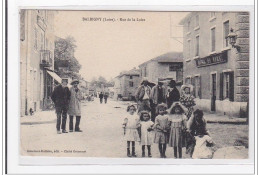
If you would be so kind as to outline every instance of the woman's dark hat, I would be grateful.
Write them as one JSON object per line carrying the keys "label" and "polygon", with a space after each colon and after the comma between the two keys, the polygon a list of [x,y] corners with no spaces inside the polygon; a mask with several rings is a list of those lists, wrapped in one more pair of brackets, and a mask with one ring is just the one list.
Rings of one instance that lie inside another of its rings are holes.
{"label": "woman's dark hat", "polygon": [[77,83],[79,84],[79,80],[72,80],[71,85],[75,85],[73,84]]}
{"label": "woman's dark hat", "polygon": [[170,80],[169,85],[170,86],[176,86],[176,81],[174,80]]}

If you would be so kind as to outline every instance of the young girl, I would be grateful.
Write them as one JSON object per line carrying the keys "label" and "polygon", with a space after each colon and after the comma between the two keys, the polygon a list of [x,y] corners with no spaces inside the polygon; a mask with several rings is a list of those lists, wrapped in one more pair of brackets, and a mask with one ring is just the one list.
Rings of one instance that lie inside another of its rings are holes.
{"label": "young girl", "polygon": [[[137,128],[140,127],[139,118],[139,116],[135,114],[136,110],[136,107],[133,105],[129,105],[127,108],[127,112],[129,113],[125,119],[124,120],[123,126],[124,130],[124,135],[125,139],[127,142],[127,156],[130,157],[136,157],[135,150],[135,143],[136,141],[140,141],[140,137],[139,137]],[[130,143],[132,143],[132,154],[131,156],[130,149]]]}
{"label": "young girl", "polygon": [[212,159],[213,155],[213,149],[211,148],[214,144],[213,140],[212,139],[209,135],[197,135],[199,136],[195,136],[196,142],[196,143],[192,157],[194,159]]}
{"label": "young girl", "polygon": [[193,110],[193,106],[195,106],[196,105],[194,100],[194,96],[192,95],[193,93],[193,86],[191,85],[182,85],[181,89],[181,93],[180,102],[185,108],[187,108],[188,112],[187,110],[187,118],[189,119],[192,114]]}
{"label": "young girl", "polygon": [[179,103],[174,103],[170,109],[169,122],[170,129],[169,144],[170,147],[173,147],[174,151],[174,157],[177,158],[177,151],[179,155],[179,158],[182,158],[182,150],[184,139],[185,130],[186,126],[186,116],[184,115],[184,111],[180,105]]}
{"label": "young girl", "polygon": [[157,143],[158,143],[158,145],[160,153],[160,157],[162,158],[166,158],[165,151],[166,153],[166,146],[168,139],[168,128],[169,130],[168,123],[168,116],[164,114],[167,114],[166,109],[167,109],[167,105],[165,104],[159,104],[156,109],[156,111],[158,115],[155,119],[155,123],[153,128],[155,129],[155,138],[154,142]]}
{"label": "young girl", "polygon": [[145,157],[145,146],[147,146],[148,152],[148,157],[152,157],[151,152],[151,145],[153,140],[152,139],[152,135],[151,131],[154,124],[150,119],[151,118],[149,112],[147,111],[141,111],[140,113],[140,117],[141,123],[140,121],[141,129],[141,137],[142,153],[142,157]]}

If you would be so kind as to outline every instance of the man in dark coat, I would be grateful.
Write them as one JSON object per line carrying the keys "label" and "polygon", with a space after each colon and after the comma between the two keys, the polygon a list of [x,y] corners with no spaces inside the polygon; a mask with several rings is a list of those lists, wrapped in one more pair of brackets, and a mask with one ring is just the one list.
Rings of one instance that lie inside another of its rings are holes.
{"label": "man in dark coat", "polygon": [[[55,88],[51,96],[51,98],[55,105],[57,117],[57,122],[56,127],[58,135],[59,134],[61,134],[60,128],[61,126],[62,132],[63,133],[67,133],[66,128],[67,111],[68,109],[70,98],[70,92],[68,86],[67,88],[68,80],[69,79],[62,79],[62,80],[61,84],[56,87]],[[62,117],[62,126],[61,123],[61,115]]]}
{"label": "man in dark coat", "polygon": [[176,87],[176,82],[173,80],[171,80],[169,84],[168,93],[167,91],[167,96],[166,101],[167,99],[167,105],[169,109],[173,103],[179,101],[180,97],[180,94],[177,88]]}
{"label": "man in dark coat", "polygon": [[152,88],[151,93],[151,101],[152,99],[151,108],[151,119],[154,123],[155,120],[156,114],[156,109],[157,105],[162,103],[166,103],[166,96],[167,90],[163,84],[163,82],[159,81],[158,80],[158,85],[156,85]]}
{"label": "man in dark coat", "polygon": [[100,104],[102,104],[104,95],[103,95],[102,91],[99,95],[100,100]]}

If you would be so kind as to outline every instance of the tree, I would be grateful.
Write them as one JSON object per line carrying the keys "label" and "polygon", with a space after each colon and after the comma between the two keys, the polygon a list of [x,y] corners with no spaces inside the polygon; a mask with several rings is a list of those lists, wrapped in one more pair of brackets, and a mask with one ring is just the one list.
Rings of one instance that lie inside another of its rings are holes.
{"label": "tree", "polygon": [[57,70],[59,75],[61,76],[65,76],[77,78],[80,76],[77,74],[81,68],[81,66],[78,61],[74,56],[75,48],[77,47],[75,43],[76,42],[74,38],[69,36],[65,39],[61,38],[57,38],[55,42],[54,59],[54,69]]}

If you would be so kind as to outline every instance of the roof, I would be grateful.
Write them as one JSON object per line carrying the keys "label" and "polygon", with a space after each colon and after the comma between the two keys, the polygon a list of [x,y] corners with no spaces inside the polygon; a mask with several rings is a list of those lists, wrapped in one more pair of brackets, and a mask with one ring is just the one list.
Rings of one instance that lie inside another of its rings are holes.
{"label": "roof", "polygon": [[138,69],[131,69],[133,70],[125,71],[121,72],[120,75],[116,76],[118,77],[122,77],[124,75],[134,75],[132,76],[136,75],[140,75],[140,70]]}
{"label": "roof", "polygon": [[193,16],[199,12],[191,12],[185,16],[179,23],[179,25],[185,25],[183,24],[187,21]]}
{"label": "roof", "polygon": [[143,65],[147,65],[146,64],[152,61],[157,61],[159,63],[168,63],[179,62],[183,62],[183,53],[181,52],[169,52],[164,54],[154,58],[141,64],[140,66],[139,64],[139,67]]}

